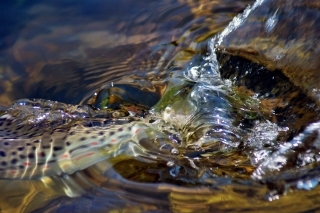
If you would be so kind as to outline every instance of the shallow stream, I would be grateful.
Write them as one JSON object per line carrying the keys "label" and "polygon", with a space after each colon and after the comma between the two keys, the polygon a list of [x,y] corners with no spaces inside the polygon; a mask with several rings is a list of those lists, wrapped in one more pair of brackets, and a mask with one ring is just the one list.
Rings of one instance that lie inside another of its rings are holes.
{"label": "shallow stream", "polygon": [[[25,1],[5,1],[3,5],[5,27],[1,33],[0,54],[1,107],[0,130],[0,212],[241,212],[316,212],[320,210],[318,190],[319,172],[319,113],[315,103],[309,99],[281,73],[270,73],[262,66],[244,61],[237,74],[231,73],[228,68],[239,65],[236,57],[231,64],[220,65],[218,61],[224,55],[216,54],[215,46],[220,38],[218,33],[231,27],[246,16],[240,16],[227,26],[233,18],[254,1],[194,1],[182,0],[144,1],[113,0],[76,3],[72,1]],[[278,113],[274,108],[278,99],[284,100],[281,104],[289,107]],[[293,91],[304,99],[282,99]],[[301,112],[308,111],[304,116],[293,110],[300,104],[305,105]]]}

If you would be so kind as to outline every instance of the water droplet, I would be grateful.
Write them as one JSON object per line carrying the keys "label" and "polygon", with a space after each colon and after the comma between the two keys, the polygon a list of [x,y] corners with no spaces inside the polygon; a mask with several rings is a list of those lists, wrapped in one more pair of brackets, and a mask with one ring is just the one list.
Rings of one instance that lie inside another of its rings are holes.
{"label": "water droplet", "polygon": [[266,32],[268,32],[268,33],[272,31],[276,25],[278,21],[278,19],[277,14],[276,16],[278,10],[274,13],[275,14],[271,16],[267,21],[265,25]]}
{"label": "water droplet", "polygon": [[175,148],[173,148],[172,150],[171,148],[171,153],[175,155],[178,155],[179,154],[179,150]]}
{"label": "water droplet", "polygon": [[310,190],[317,186],[318,184],[318,180],[314,179],[310,179],[312,180],[299,180],[297,183],[297,188],[300,189]]}
{"label": "water droplet", "polygon": [[175,161],[168,161],[167,164],[168,167],[173,167],[175,165],[174,162]]}

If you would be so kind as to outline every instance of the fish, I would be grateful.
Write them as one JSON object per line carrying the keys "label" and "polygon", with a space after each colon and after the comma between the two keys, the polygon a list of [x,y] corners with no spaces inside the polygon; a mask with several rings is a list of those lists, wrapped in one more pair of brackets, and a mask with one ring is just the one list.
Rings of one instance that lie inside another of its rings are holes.
{"label": "fish", "polygon": [[[51,108],[51,114],[45,116],[39,112],[43,110],[43,105],[35,107],[27,104],[23,105],[16,105],[0,116],[0,179],[38,179],[47,176],[66,174],[72,174],[77,171],[82,170],[100,161],[123,154],[123,149],[130,155],[137,155],[142,148],[138,142],[144,138],[148,138],[148,125],[143,122],[130,122],[123,124],[110,124],[102,126],[86,126],[86,118],[75,122],[76,119],[63,123],[61,117],[53,117]],[[41,119],[36,120],[33,118],[42,116],[46,117]],[[128,146],[129,143],[129,148],[121,149],[122,146]],[[23,104],[25,100],[18,102]]]}
{"label": "fish", "polygon": [[170,149],[179,148],[180,156],[183,156],[187,149],[192,150],[206,150],[217,151],[232,148],[237,148],[241,139],[236,128],[232,126],[231,102],[225,98],[227,94],[210,85],[202,83],[191,85],[189,89],[185,91],[185,85],[183,81],[180,86],[167,91],[160,102],[150,110],[148,116],[134,118],[133,114],[123,118],[113,118],[109,116],[101,118],[101,112],[97,112],[87,105],[80,106],[61,103],[53,101],[37,99],[20,99],[0,115],[0,179],[37,179],[47,176],[61,175],[66,174],[71,175],[77,171],[85,169],[101,161],[113,158],[122,155],[135,157],[140,156],[144,158],[165,160],[175,158],[174,154],[170,155]]}

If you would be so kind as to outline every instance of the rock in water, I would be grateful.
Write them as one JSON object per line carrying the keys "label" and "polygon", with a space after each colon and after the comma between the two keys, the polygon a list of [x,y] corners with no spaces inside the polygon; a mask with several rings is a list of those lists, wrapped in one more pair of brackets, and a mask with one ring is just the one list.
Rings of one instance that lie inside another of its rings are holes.
{"label": "rock in water", "polygon": [[284,1],[264,0],[259,0],[250,8],[246,9],[244,13],[235,18],[230,24],[222,33],[217,42],[218,53],[241,57],[262,65],[271,71],[280,70],[292,82],[306,93],[314,98],[319,102],[320,94],[320,87],[319,83],[320,77],[319,71],[320,67],[320,45],[319,41],[320,37],[320,2],[311,0],[288,0]]}
{"label": "rock in water", "polygon": [[221,65],[221,76],[233,80],[236,86],[244,87],[259,95],[261,103],[260,106],[265,115],[272,121],[281,126],[285,126],[290,128],[290,133],[285,140],[290,139],[310,123],[317,121],[319,118],[319,107],[320,87],[318,83],[320,79],[319,71],[320,67],[320,61],[317,59],[320,54],[320,44],[319,46],[320,30],[320,3],[312,1],[298,1],[288,0],[284,1],[258,0],[255,4],[245,10],[244,13],[236,17],[222,33],[212,41],[218,56],[218,60]]}
{"label": "rock in water", "polygon": [[237,16],[221,34],[212,40],[212,51],[217,54],[220,65],[221,78],[231,79],[234,85],[245,90],[250,94],[254,94],[259,98],[261,111],[269,120],[278,125],[289,129],[287,136],[277,136],[282,143],[279,147],[272,147],[275,151],[271,154],[266,156],[253,174],[252,178],[262,180],[269,184],[269,188],[281,194],[290,188],[311,189],[318,184],[317,178],[319,167],[319,135],[320,73],[320,46],[319,42],[320,36],[320,2],[309,0],[287,0],[283,1],[265,0],[257,0],[255,4],[245,10],[243,14]]}

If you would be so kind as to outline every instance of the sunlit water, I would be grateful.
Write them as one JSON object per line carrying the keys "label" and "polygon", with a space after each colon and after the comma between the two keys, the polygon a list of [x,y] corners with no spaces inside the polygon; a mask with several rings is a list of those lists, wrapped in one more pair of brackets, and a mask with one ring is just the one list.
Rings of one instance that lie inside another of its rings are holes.
{"label": "sunlit water", "polygon": [[[30,19],[18,33],[13,30],[4,35],[1,54],[4,62],[2,68],[4,87],[2,92],[1,141],[0,189],[0,206],[2,212],[262,212],[302,212],[319,208],[317,161],[319,157],[318,122],[310,124],[301,132],[292,125],[275,121],[265,105],[263,92],[253,93],[222,72],[214,48],[220,37],[214,37],[237,13],[242,11],[249,2],[237,2],[229,1],[196,3],[185,1],[142,2],[100,1],[94,4],[88,2],[80,5],[62,2],[28,4],[23,1],[14,6],[10,2],[8,7],[15,10],[22,10],[24,15]],[[20,100],[11,105],[14,100],[21,98],[37,98]],[[143,8],[154,9],[153,13]]]}

